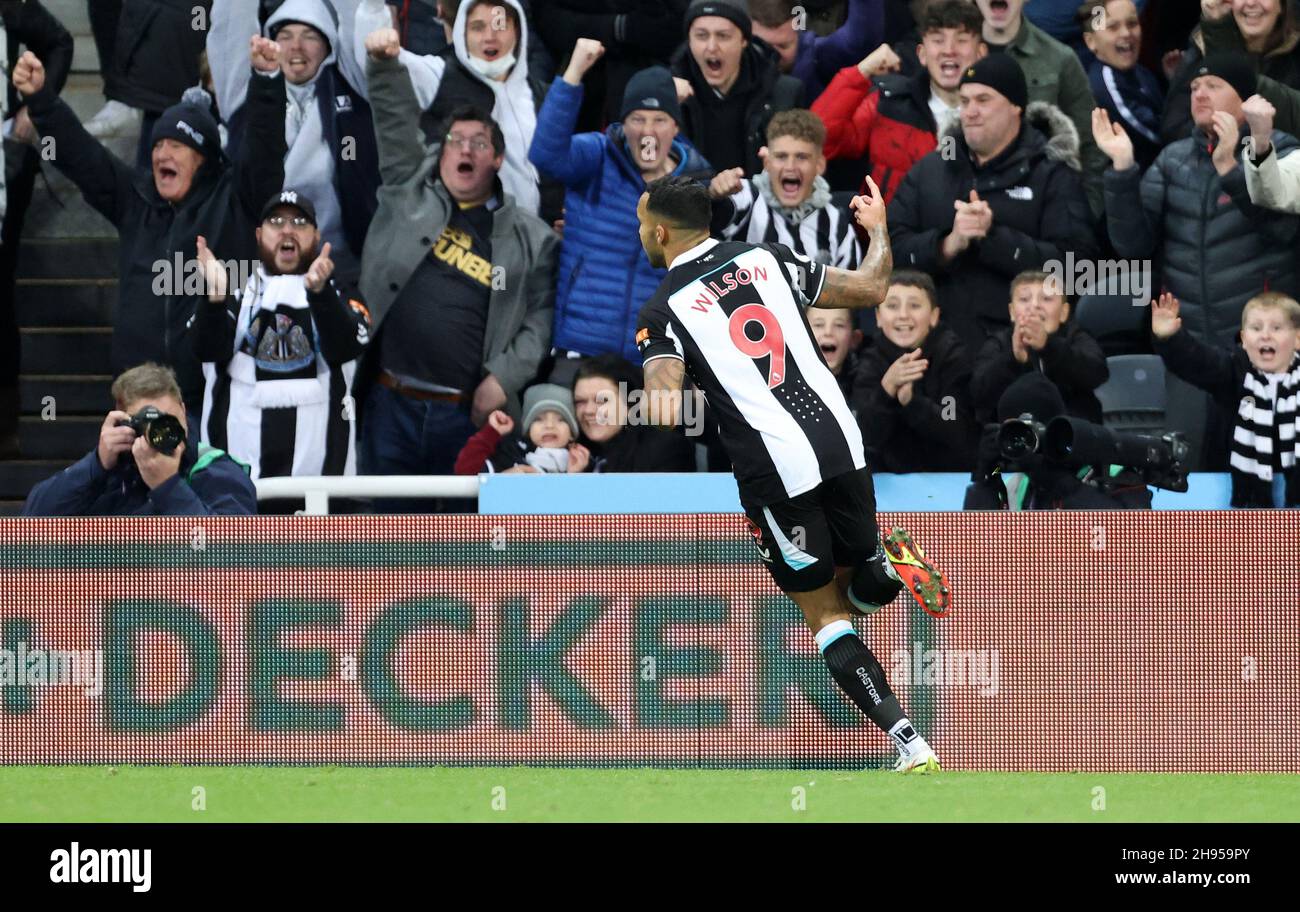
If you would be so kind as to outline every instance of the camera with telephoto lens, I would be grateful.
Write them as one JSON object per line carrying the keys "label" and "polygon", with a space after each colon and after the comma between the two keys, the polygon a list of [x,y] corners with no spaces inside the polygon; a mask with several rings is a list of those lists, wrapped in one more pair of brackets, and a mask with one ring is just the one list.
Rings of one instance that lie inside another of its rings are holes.
{"label": "camera with telephoto lens", "polygon": [[1030,454],[1038,452],[1046,433],[1046,427],[1027,412],[1017,418],[1004,421],[997,431],[997,446],[999,454],[1003,460],[1014,462]]}
{"label": "camera with telephoto lens", "polygon": [[1040,454],[1048,463],[1070,468],[1097,467],[1103,471],[1113,465],[1127,467],[1140,475],[1144,483],[1174,492],[1187,492],[1188,486],[1186,463],[1190,447],[1182,433],[1172,432],[1157,436],[1118,432],[1080,419],[1064,416],[1055,417],[1045,426],[1027,413],[1017,418],[1004,421],[998,430],[997,443],[1000,458],[1012,464],[1031,454]]}
{"label": "camera with telephoto lens", "polygon": [[155,450],[170,457],[187,436],[178,418],[170,414],[163,412],[154,406],[146,406],[129,419],[119,419],[115,426],[130,426],[138,436],[142,436]]}

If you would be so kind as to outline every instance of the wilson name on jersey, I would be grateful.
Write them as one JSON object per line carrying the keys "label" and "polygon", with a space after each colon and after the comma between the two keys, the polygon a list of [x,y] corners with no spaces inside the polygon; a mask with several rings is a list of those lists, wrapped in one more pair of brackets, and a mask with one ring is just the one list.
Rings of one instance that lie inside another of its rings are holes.
{"label": "wilson name on jersey", "polygon": [[637,342],[646,364],[659,357],[679,357],[711,407],[745,502],[763,506],[805,493],[828,479],[865,466],[861,434],[835,378],[827,366],[805,317],[805,309],[816,304],[825,280],[825,267],[780,245],[708,240],[677,257],[656,293],[641,309]]}

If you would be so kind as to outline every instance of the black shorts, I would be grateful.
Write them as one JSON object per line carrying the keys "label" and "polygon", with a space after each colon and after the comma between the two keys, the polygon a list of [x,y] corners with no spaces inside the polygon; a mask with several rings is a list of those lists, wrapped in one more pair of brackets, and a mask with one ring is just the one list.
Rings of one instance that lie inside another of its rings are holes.
{"label": "black shorts", "polygon": [[741,496],[750,529],[762,558],[779,588],[786,593],[813,591],[833,581],[836,567],[853,567],[874,555],[878,545],[873,479],[868,469],[864,468],[829,479],[813,490],[763,508],[746,502],[743,491]]}

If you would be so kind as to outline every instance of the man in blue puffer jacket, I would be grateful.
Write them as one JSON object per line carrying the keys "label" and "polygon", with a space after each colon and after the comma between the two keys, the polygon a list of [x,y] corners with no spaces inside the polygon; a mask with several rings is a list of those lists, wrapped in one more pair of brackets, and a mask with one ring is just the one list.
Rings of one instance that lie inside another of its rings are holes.
{"label": "man in blue puffer jacket", "polygon": [[708,182],[714,170],[684,138],[678,138],[680,110],[672,76],[664,67],[652,67],[636,73],[628,82],[621,110],[622,123],[613,124],[603,133],[573,133],[583,98],[582,76],[601,58],[605,48],[593,38],[577,40],[566,72],[555,80],[540,111],[528,158],[540,171],[566,185],[564,238],[560,257],[553,342],[558,357],[617,354],[639,365],[641,358],[634,341],[639,308],[656,290],[666,271],[650,266],[640,243],[636,205],[648,182],[669,174],[690,176]]}

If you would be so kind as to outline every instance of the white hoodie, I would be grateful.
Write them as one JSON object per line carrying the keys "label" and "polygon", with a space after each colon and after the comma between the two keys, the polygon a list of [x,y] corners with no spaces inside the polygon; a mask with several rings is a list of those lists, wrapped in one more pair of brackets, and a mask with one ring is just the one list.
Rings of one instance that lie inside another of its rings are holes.
{"label": "white hoodie", "polygon": [[[322,242],[329,241],[335,261],[349,264],[358,253],[349,250],[342,224],[342,208],[334,182],[335,156],[325,139],[315,93],[320,72],[301,87],[287,82],[285,187],[303,192],[315,205]],[[207,45],[220,110],[226,122],[246,100],[248,79],[253,77],[248,48],[250,37],[257,33],[257,0],[218,0],[214,3]],[[341,18],[337,28],[327,6],[342,7],[349,15],[358,0],[286,0],[268,19],[263,35],[273,37],[280,22],[300,22],[311,26],[324,36],[330,48],[320,70],[336,62],[344,78],[365,97],[364,73],[358,72],[355,59],[345,50],[352,42],[350,17],[346,31]],[[257,78],[283,78],[277,74]]]}
{"label": "white hoodie", "polygon": [[[244,103],[248,81],[251,75],[249,44],[251,36],[259,33],[258,8],[260,0],[213,0],[206,43],[206,49],[217,101],[223,120],[227,121]],[[359,93],[368,98],[364,63],[346,53],[345,49],[355,44],[352,29],[361,0],[316,0],[299,8],[297,15],[286,15],[283,7],[300,5],[286,0],[281,9],[275,11],[268,23],[287,19],[309,23],[329,21],[329,27],[322,32],[331,43],[331,53],[326,62],[337,62],[345,79]],[[338,14],[337,30],[322,7],[327,2]]]}
{"label": "white hoodie", "polygon": [[[520,24],[518,43],[513,52],[517,61],[504,81],[486,79],[477,73],[471,64],[465,41],[466,23],[472,0],[466,0],[459,5],[453,28],[453,42],[457,58],[470,74],[492,90],[494,101],[491,113],[503,132],[506,146],[505,158],[499,176],[505,190],[520,208],[536,214],[540,205],[539,174],[528,160],[528,152],[536,127],[536,109],[533,94],[528,81],[528,23],[518,0],[502,0],[513,8]],[[447,64],[443,58],[431,55],[419,56],[402,48],[398,59],[408,70],[420,108],[426,111],[436,98]],[[392,27],[387,5],[380,0],[364,0],[357,10],[354,30],[356,59],[361,66],[365,66],[365,39],[372,31]]]}

